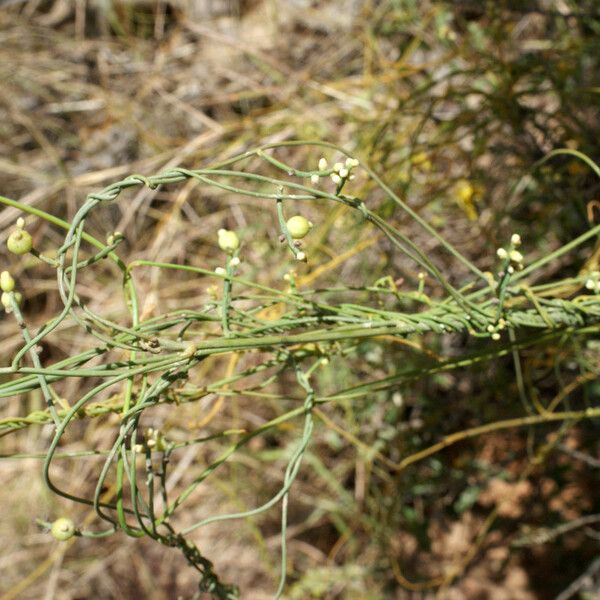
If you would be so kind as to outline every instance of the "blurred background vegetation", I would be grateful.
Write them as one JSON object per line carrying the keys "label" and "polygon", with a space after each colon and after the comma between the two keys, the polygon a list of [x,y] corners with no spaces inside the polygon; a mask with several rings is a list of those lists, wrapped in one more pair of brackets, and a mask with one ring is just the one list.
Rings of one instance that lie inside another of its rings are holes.
{"label": "blurred background vegetation", "polygon": [[[600,6],[596,0],[181,0],[177,1],[9,0],[0,9],[0,193],[70,220],[86,194],[132,173],[150,174],[174,166],[196,168],[268,142],[313,138],[339,144],[368,164],[420,214],[484,272],[494,269],[496,249],[518,231],[526,257],[539,258],[585,232],[600,219],[600,180],[581,162],[565,155],[536,166],[552,149],[567,148],[600,158]],[[521,352],[520,375],[510,354],[467,367],[414,379],[321,410],[315,435],[290,499],[288,599],[472,598],[491,599],[600,598],[600,449],[597,420],[512,428],[470,437],[400,471],[389,466],[459,431],[528,413],[523,397],[546,406],[558,397],[570,409],[598,405],[600,350],[596,332],[551,337]],[[35,516],[53,520],[66,506],[43,488],[38,459],[2,460],[0,599],[164,598],[191,597],[198,584],[179,553],[122,535],[58,545],[35,525]],[[87,227],[103,239],[109,230],[125,232],[127,257],[208,265],[215,263],[215,230],[228,226],[254,242],[245,256],[246,277],[274,286],[291,267],[279,254],[273,208],[190,182],[164,190],[142,190],[97,214]],[[300,281],[313,286],[366,285],[389,276],[401,290],[418,287],[418,269],[344,207],[326,210],[317,203],[306,212],[317,225],[309,243],[310,265],[295,267]],[[244,599],[272,598],[278,571],[279,515],[267,513],[259,518],[207,527],[194,539],[225,580],[239,584]],[[401,342],[394,338],[359,343],[351,355],[336,354],[318,376],[319,389],[329,392],[367,380],[433,367],[439,359],[475,353],[494,343],[458,335],[430,334]],[[189,522],[222,509],[244,510],[279,488],[289,432],[284,426],[235,455],[190,508]],[[262,423],[281,412],[281,401],[243,395],[205,399],[170,413],[156,409],[147,424],[179,440]],[[189,277],[148,271],[139,280],[145,312],[202,307],[210,292]],[[33,260],[20,262],[16,273],[27,292],[24,310],[33,326],[44,323],[60,304],[53,272]],[[355,188],[435,259],[453,285],[462,286],[466,276],[427,236],[398,214],[372,183],[358,179]],[[591,243],[552,262],[536,273],[537,283],[598,270],[599,246]],[[108,415],[75,425],[65,450],[100,448],[111,438],[119,417]],[[45,452],[51,433],[46,427],[31,427],[0,437],[0,454]],[[102,282],[81,280],[101,313],[117,320],[124,310],[108,268]],[[94,486],[94,460],[60,461],[60,477],[85,494]],[[43,360],[58,360],[83,348],[82,333],[73,326],[43,348]],[[175,467],[175,485],[219,453],[209,445],[185,451]],[[206,360],[197,377],[208,381],[236,369],[238,356]],[[3,365],[22,344],[12,319],[0,320]],[[39,394],[2,400],[2,417],[42,408]],[[284,152],[286,163],[314,169],[320,154],[299,145]],[[61,244],[61,236],[41,220],[32,234],[48,246]],[[2,242],[19,213],[4,207],[0,212]],[[88,512],[74,505],[68,508],[75,521],[85,522]],[[60,393],[75,395],[77,382],[69,381]],[[290,383],[284,378],[271,388],[281,394]]]}

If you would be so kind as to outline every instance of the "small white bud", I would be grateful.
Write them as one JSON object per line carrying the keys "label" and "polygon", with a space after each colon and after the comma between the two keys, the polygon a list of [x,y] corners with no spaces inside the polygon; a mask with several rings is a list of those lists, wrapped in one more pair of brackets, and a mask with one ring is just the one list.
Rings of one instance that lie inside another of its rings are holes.
{"label": "small white bud", "polygon": [[301,251],[296,254],[296,259],[299,261],[306,261],[307,259],[305,252]]}
{"label": "small white bud", "polygon": [[509,266],[507,269],[507,271],[509,274],[513,274],[514,272],[514,268],[513,266]]}
{"label": "small white bud", "polygon": [[230,265],[234,266],[238,266],[241,262],[240,258],[236,256],[237,257],[233,257],[230,261]]}
{"label": "small white bud", "polygon": [[16,222],[16,227],[19,229],[23,229],[25,226],[25,220],[21,217],[19,217]]}
{"label": "small white bud", "polygon": [[114,231],[107,236],[107,241],[108,245],[112,245],[113,244],[118,240],[123,237],[121,233],[117,231]]}
{"label": "small white bud", "polygon": [[223,229],[218,229],[218,244],[221,250],[230,254],[239,248],[240,244],[239,238],[235,232]]}
{"label": "small white bud", "polygon": [[500,334],[496,332],[491,335],[491,338],[495,341],[497,341],[501,339],[501,335]]}
{"label": "small white bud", "polygon": [[8,271],[3,271],[0,275],[0,289],[4,292],[10,292],[14,290],[15,286],[15,280]]}
{"label": "small white bud", "polygon": [[319,182],[319,176],[315,174],[311,176],[310,179],[312,185],[317,185]]}
{"label": "small white bud", "polygon": [[[10,297],[10,293],[6,292],[3,292],[0,298],[0,302],[8,313],[12,312],[12,305]],[[20,292],[13,292],[13,298],[16,304],[19,306],[22,300],[22,296]]]}
{"label": "small white bud", "polygon": [[321,157],[318,163],[318,166],[319,170],[323,171],[327,169],[328,165],[328,164],[327,160],[323,157]]}
{"label": "small white bud", "polygon": [[488,332],[493,333],[495,331],[495,327],[491,324],[486,327],[488,328],[486,328]]}
{"label": "small white bud", "polygon": [[11,305],[9,293],[5,292],[3,292],[0,298],[0,300],[2,304],[7,312],[11,310]]}
{"label": "small white bud", "polygon": [[339,162],[336,162],[333,167],[334,172],[338,172],[344,167],[343,163]]}
{"label": "small white bud", "polygon": [[225,269],[222,267],[218,267],[215,269],[215,273],[222,276],[226,275],[226,269]]}
{"label": "small white bud", "polygon": [[358,166],[359,165],[359,161],[357,159],[353,158],[347,158],[345,162],[346,167],[349,169],[351,169]]}
{"label": "small white bud", "polygon": [[511,243],[515,246],[520,246],[522,241],[520,235],[516,233],[513,233],[511,237]]}
{"label": "small white bud", "polygon": [[331,176],[331,180],[336,184],[338,184],[341,182],[341,178],[337,173],[333,173]]}
{"label": "small white bud", "polygon": [[595,289],[596,285],[596,284],[593,279],[588,279],[585,283],[585,287],[589,290],[591,290]]}
{"label": "small white bud", "polygon": [[503,248],[498,248],[496,252],[496,253],[498,257],[499,258],[503,260],[507,258],[508,256],[508,252]]}
{"label": "small white bud", "polygon": [[347,168],[341,168],[339,172],[340,177],[345,178],[347,178],[349,174],[349,172]]}
{"label": "small white bud", "polygon": [[523,256],[520,252],[516,250],[512,250],[509,254],[511,261],[512,261],[516,263],[522,263],[523,261]]}

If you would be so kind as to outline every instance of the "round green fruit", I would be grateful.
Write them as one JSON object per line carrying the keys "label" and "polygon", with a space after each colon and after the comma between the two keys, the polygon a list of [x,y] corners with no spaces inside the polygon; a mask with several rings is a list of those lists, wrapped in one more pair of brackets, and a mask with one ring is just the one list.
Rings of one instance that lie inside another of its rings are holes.
{"label": "round green fruit", "polygon": [[292,217],[288,220],[286,224],[292,238],[297,239],[301,239],[306,236],[313,226],[313,224],[304,217],[300,215],[297,215]]}
{"label": "round green fruit", "polygon": [[54,521],[51,526],[51,533],[54,538],[60,541],[65,541],[69,539],[74,536],[75,532],[75,526],[72,520],[68,518],[63,517]]}
{"label": "round green fruit", "polygon": [[19,255],[26,254],[31,251],[33,244],[31,235],[23,229],[18,228],[12,231],[7,240],[7,247],[10,252]]}

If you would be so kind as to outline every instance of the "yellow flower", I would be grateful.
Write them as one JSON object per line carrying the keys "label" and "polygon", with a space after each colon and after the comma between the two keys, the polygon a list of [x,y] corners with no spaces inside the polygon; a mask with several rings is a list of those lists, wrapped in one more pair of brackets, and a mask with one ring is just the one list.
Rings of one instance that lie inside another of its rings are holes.
{"label": "yellow flower", "polygon": [[426,152],[418,152],[411,157],[411,161],[414,166],[418,167],[421,171],[427,172],[432,169],[432,164]]}
{"label": "yellow flower", "polygon": [[456,184],[454,189],[455,197],[458,203],[467,215],[468,219],[473,221],[477,219],[478,215],[475,204],[481,192],[480,188],[465,179],[461,179]]}

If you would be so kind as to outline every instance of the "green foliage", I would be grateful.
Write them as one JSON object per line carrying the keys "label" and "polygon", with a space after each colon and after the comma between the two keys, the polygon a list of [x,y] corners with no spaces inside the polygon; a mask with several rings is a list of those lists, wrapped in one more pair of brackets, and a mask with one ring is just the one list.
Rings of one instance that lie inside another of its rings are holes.
{"label": "green foliage", "polygon": [[[49,213],[37,203],[0,197],[0,202],[26,214],[34,243],[7,260],[18,282],[3,294],[8,340],[23,335],[23,345],[0,369],[0,397],[8,398],[0,429],[8,443],[1,459],[43,458],[45,484],[56,494],[57,514],[69,513],[80,537],[103,537],[119,532],[178,549],[198,577],[196,591],[218,598],[237,597],[236,585],[223,583],[210,536],[246,539],[279,596],[385,598],[437,587],[440,596],[477,561],[493,570],[495,549],[502,543],[512,551],[503,568],[532,563],[527,548],[538,545],[535,564],[529,564],[531,588],[552,594],[580,576],[579,566],[597,554],[597,539],[586,530],[600,508],[592,480],[597,449],[600,292],[597,209],[599,137],[597,112],[600,15],[593,1],[565,1],[555,10],[540,2],[393,1],[367,4],[344,43],[313,40],[320,60],[303,66],[244,47],[240,69],[257,90],[219,89],[219,110],[210,103],[170,110],[144,91],[130,112],[119,106],[149,83],[123,68],[110,82],[106,120],[138,128],[130,160],[182,145],[208,105],[215,119],[200,118],[219,139],[170,164],[194,165],[151,175],[132,175],[88,196],[76,209],[59,195],[74,182],[57,153],[44,175]],[[109,1],[88,35],[105,35],[155,59],[153,41],[178,24],[176,10]],[[88,116],[37,113],[34,139],[46,141],[64,129],[65,146],[75,153]],[[29,106],[61,105],[43,76],[27,76],[4,73],[10,96],[37,89]],[[165,43],[165,97],[176,102],[179,86],[198,77],[185,71],[189,54],[170,56]],[[260,140],[313,137],[352,140],[350,152],[322,142],[276,142],[220,161]],[[65,84],[62,76],[52,85],[74,91],[66,99],[85,107],[92,88]],[[315,227],[300,237],[287,223],[296,212],[313,220]],[[21,120],[15,130],[3,120],[4,137],[24,146]],[[565,535],[576,541],[576,558],[562,554]],[[179,246],[185,248],[162,261],[157,246]],[[131,216],[122,234],[115,231],[114,214]],[[180,38],[193,47],[188,21],[184,19]],[[32,281],[44,281],[43,295],[28,288]],[[272,566],[273,547],[281,548],[278,568]],[[221,225],[236,238],[218,240]],[[96,519],[90,524],[82,515],[90,507]],[[20,156],[11,173],[30,161]],[[112,147],[110,166],[122,159]],[[25,178],[41,178],[37,165]],[[27,189],[3,192],[21,198]],[[32,438],[40,445],[23,454]],[[356,154],[361,166],[344,162]],[[248,119],[225,122],[234,113]]]}
{"label": "green foliage", "polygon": [[[53,422],[56,430],[44,462],[44,477],[49,489],[67,499],[92,506],[104,527],[94,531],[81,531],[81,536],[103,536],[121,530],[133,537],[149,536],[167,546],[179,547],[190,564],[202,574],[200,588],[219,598],[238,597],[234,587],[220,583],[211,564],[185,536],[206,524],[255,517],[282,502],[281,541],[281,575],[277,596],[283,592],[286,575],[286,539],[288,499],[313,436],[316,407],[333,403],[345,405],[431,374],[435,386],[445,387],[444,373],[520,351],[568,332],[572,337],[595,329],[600,319],[599,296],[582,293],[589,274],[537,286],[524,283],[538,269],[598,235],[599,225],[568,244],[524,267],[519,236],[513,236],[508,250],[501,251],[498,271],[494,278],[489,278],[423,221],[369,167],[362,168],[395,204],[471,272],[472,282],[457,288],[449,282],[431,258],[364,199],[343,192],[348,178],[339,168],[299,170],[282,162],[273,152],[297,144],[343,153],[341,149],[324,143],[294,142],[265,146],[212,167],[196,170],[176,169],[151,177],[133,175],[89,196],[71,223],[6,198],[0,200],[67,230],[55,259],[38,252],[36,256],[55,269],[63,309],[33,336],[16,301],[10,306],[26,342],[2,373],[11,378],[0,386],[0,394],[4,397],[40,388],[48,409],[22,418],[5,418],[0,424],[6,432],[36,423]],[[125,237],[109,232],[106,245],[84,231],[87,220],[131,187],[173,185],[188,178],[256,199],[267,199],[276,204],[282,238],[298,260],[300,244],[292,241],[284,215],[284,204],[322,199],[358,211],[367,226],[376,227],[396,249],[405,253],[435,280],[437,290],[428,296],[421,275],[417,292],[400,292],[392,282],[346,287],[339,280],[335,288],[299,289],[292,276],[287,290],[270,287],[237,275],[244,249],[235,233],[221,229],[215,239],[227,253],[225,268],[211,269],[142,259],[125,264],[116,252]],[[177,532],[171,524],[198,487],[251,441],[299,418],[303,422],[287,455],[282,487],[257,508],[207,517]],[[276,378],[284,377],[292,373],[303,401],[247,434],[223,431],[209,438],[175,443],[159,431],[140,429],[145,414],[163,403],[176,407],[237,383],[236,394],[264,389]],[[382,347],[371,341],[387,337],[401,340],[431,332],[442,335],[464,333],[476,339],[491,339],[493,344],[471,353],[418,364],[344,389],[337,381],[333,393],[319,395],[313,383],[316,374],[338,355],[349,361],[354,353],[371,368],[382,363]],[[51,470],[62,439],[78,418],[92,418],[108,411],[118,412],[120,423],[114,444],[105,457],[92,498],[77,496],[52,478]],[[185,309],[141,319],[135,273],[140,269],[178,270],[191,276],[215,278],[223,284],[222,298],[207,302],[202,310]],[[77,290],[78,278],[107,258],[121,271],[124,299],[130,314],[130,323],[114,321],[92,309]],[[169,462],[178,449],[232,436],[238,438],[175,498],[169,500],[166,485]],[[80,326],[96,344],[93,348],[43,368],[35,347],[68,321]],[[194,371],[211,355],[258,352],[263,356],[257,366],[199,387],[191,383]],[[373,439],[364,449],[371,461],[396,440],[399,412],[393,404],[378,416]],[[599,407],[557,412],[555,403],[510,423],[515,426],[600,417]],[[54,387],[68,377],[101,381],[61,410]],[[409,487],[413,497],[430,495],[432,482],[447,482],[448,474],[437,459],[429,459],[430,483]],[[421,439],[413,439],[413,453],[396,464],[384,457],[384,464],[398,471],[438,450],[417,451]],[[463,491],[453,505],[461,513],[477,500],[471,489]],[[332,176],[335,192],[301,183],[302,178],[320,179]],[[242,168],[256,156],[273,174],[264,175]],[[362,408],[359,422],[372,420],[385,405],[375,404]],[[112,472],[116,487],[116,501],[105,501],[102,494]],[[403,517],[419,531],[419,517],[404,501]],[[243,389],[244,379],[263,370],[263,382]],[[576,294],[570,300],[551,294],[569,284]],[[198,336],[196,327],[205,324],[213,330],[207,340]],[[279,317],[266,320],[257,315],[276,308]],[[116,349],[127,352],[128,360],[110,358]],[[409,299],[408,307],[419,301],[410,313],[398,309]],[[314,595],[319,578],[306,581]],[[373,296],[380,299],[377,308],[368,299]],[[23,365],[28,354],[35,367]],[[137,457],[145,457],[145,472]],[[224,244],[225,233],[235,242]],[[118,392],[106,402],[107,392]]]}

